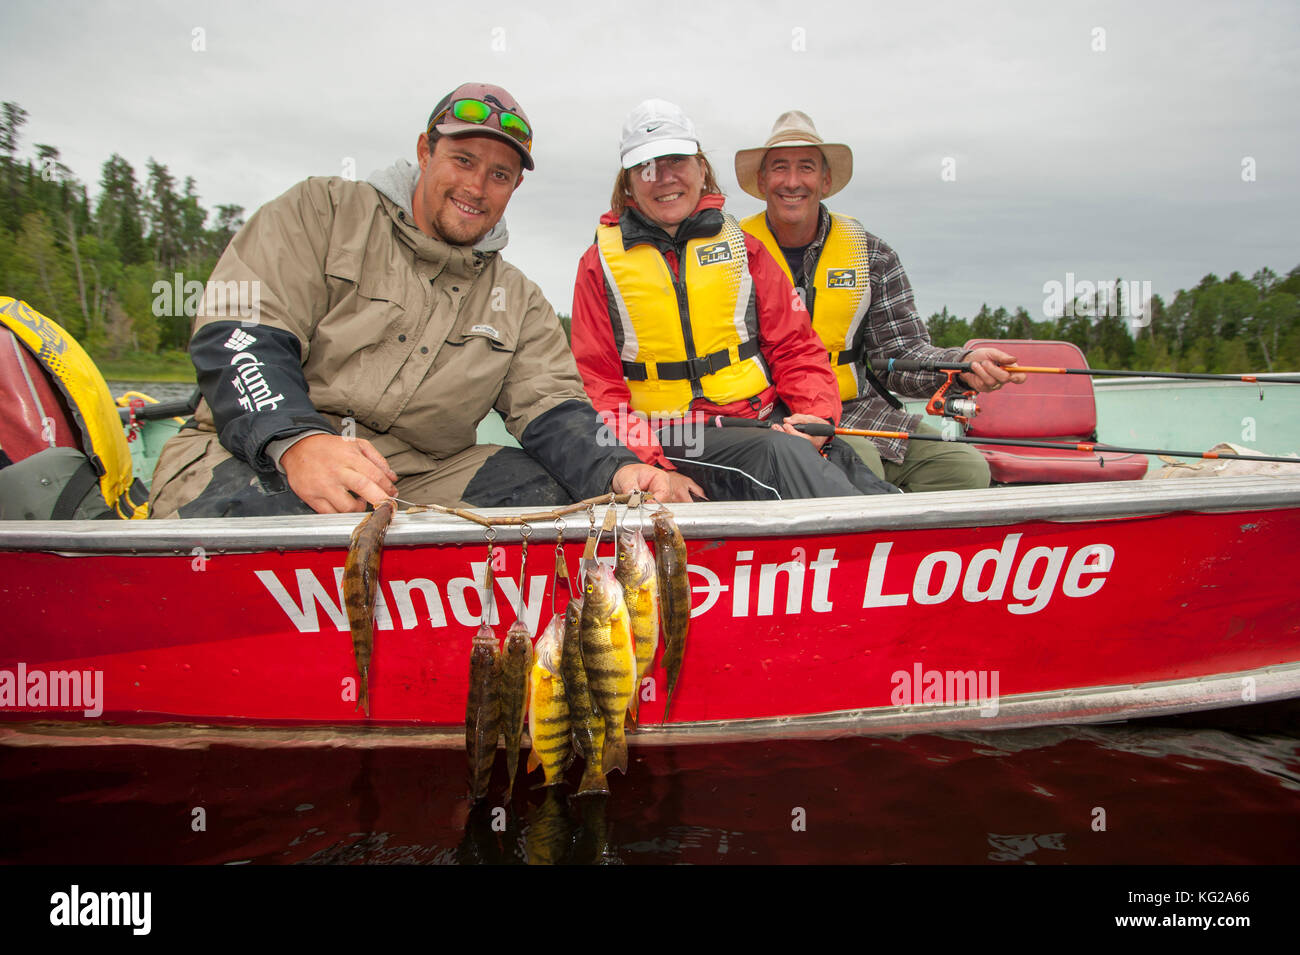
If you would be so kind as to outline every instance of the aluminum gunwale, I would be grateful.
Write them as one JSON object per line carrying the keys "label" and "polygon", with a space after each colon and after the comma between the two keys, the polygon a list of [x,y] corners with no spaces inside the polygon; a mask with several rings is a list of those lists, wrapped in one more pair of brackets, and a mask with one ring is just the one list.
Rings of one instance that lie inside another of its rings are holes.
{"label": "aluminum gunwale", "polygon": [[[1180,512],[1218,513],[1300,507],[1300,476],[1248,476],[1020,487],[918,494],[751,503],[702,503],[672,506],[684,537],[694,539],[802,536],[953,527],[1004,526],[1032,521],[1081,522],[1147,517]],[[109,523],[102,521],[0,521],[0,551],[49,552],[70,555],[187,555],[197,546],[212,554],[346,547],[359,515],[316,515],[305,517],[169,520]],[[485,528],[459,518],[427,512],[396,516],[388,532],[387,546],[482,544]],[[566,536],[570,541],[585,535],[587,520],[579,513],[566,518]],[[554,541],[557,531],[550,520],[531,525],[533,540]],[[483,516],[511,516],[543,509],[480,509]],[[497,527],[498,542],[518,541],[519,526]]]}

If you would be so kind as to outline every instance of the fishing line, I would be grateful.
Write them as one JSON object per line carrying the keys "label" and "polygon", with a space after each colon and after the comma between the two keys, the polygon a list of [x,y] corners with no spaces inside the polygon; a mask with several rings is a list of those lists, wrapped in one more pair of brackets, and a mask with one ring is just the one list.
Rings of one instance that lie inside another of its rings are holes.
{"label": "fishing line", "polygon": [[757,485],[764,488],[772,493],[777,501],[782,499],[777,489],[765,484],[752,475],[738,468],[691,459],[680,459],[665,455],[666,459],[678,463],[685,463],[696,466],[710,467],[730,471],[741,474]]}

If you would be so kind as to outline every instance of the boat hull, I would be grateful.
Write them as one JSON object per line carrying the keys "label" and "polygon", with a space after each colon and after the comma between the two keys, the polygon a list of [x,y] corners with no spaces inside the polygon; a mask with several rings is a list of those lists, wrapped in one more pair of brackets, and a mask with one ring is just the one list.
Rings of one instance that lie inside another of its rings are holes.
{"label": "boat hull", "polygon": [[[691,505],[676,509],[688,548],[695,613],[670,720],[663,727],[663,672],[654,668],[642,690],[640,743],[995,727],[1093,721],[1300,696],[1300,593],[1294,570],[1300,557],[1300,479],[1243,478],[1188,482],[1039,488],[749,506]],[[145,726],[174,723],[264,727],[328,727],[362,735],[376,728],[427,730],[451,740],[463,725],[470,645],[482,612],[478,587],[487,551],[482,529],[448,517],[419,514],[396,517],[383,556],[368,718],[356,709],[355,665],[339,584],[353,516],[244,521],[0,524],[0,597],[6,610],[0,649],[0,719],[10,724],[55,720],[103,735],[107,723]],[[553,524],[534,528],[521,612],[535,634],[564,603],[551,582]],[[500,636],[519,613],[519,530],[501,528],[493,608]],[[565,554],[575,569],[587,521],[569,526]]]}

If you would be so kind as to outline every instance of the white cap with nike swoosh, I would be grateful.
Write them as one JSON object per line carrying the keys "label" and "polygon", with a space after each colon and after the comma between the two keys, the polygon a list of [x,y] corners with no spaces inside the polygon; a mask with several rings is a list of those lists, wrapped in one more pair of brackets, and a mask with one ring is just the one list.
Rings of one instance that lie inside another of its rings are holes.
{"label": "white cap with nike swoosh", "polygon": [[647,99],[634,108],[624,123],[620,145],[622,168],[629,169],[656,158],[669,155],[696,155],[701,149],[694,124],[677,105],[660,99]]}

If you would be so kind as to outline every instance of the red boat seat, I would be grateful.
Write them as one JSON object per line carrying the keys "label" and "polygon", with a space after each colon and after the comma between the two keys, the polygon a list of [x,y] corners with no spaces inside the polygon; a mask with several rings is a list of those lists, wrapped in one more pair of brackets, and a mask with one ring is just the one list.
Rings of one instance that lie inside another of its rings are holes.
{"label": "red boat seat", "polygon": [[[972,418],[966,436],[973,438],[1006,438],[1069,443],[1096,441],[1096,407],[1091,377],[1079,375],[1030,374],[1025,384],[978,395],[979,414]],[[996,445],[975,445],[988,461],[993,482],[1002,484],[1065,483],[1143,479],[1148,470],[1148,458],[1141,454],[1013,447]],[[1084,354],[1071,342],[1054,341],[977,339],[965,342],[966,350],[991,345],[1015,356],[1018,364],[1029,366],[1088,368]]]}

